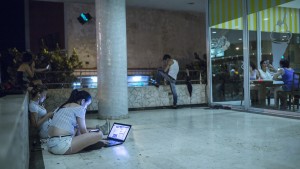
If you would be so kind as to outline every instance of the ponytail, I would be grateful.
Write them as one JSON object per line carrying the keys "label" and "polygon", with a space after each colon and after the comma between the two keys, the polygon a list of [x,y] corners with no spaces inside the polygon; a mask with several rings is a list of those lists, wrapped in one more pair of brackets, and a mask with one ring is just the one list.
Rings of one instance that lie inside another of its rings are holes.
{"label": "ponytail", "polygon": [[83,91],[77,91],[79,90],[75,89],[71,92],[71,94],[68,100],[60,106],[58,110],[62,108],[64,106],[69,103],[78,103],[78,101],[82,101],[80,100],[85,99],[87,102],[87,100],[91,100],[92,98],[90,94],[86,91],[82,90]]}

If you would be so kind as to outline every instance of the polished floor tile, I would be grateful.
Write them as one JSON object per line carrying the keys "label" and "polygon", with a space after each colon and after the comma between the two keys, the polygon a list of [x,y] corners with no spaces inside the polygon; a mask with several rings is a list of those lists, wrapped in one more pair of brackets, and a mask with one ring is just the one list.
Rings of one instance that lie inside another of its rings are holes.
{"label": "polished floor tile", "polygon": [[[91,151],[73,155],[66,155],[62,156],[49,154],[46,149],[43,152],[44,163],[46,169],[94,169],[98,168],[117,169],[228,169],[298,169],[300,165],[300,120],[241,112],[230,110],[217,110],[200,108],[165,109],[155,110],[133,111],[129,112],[129,119],[115,120],[118,122],[132,124],[132,129],[126,141],[123,145]],[[97,124],[104,124],[104,121],[91,117],[94,115],[88,115],[87,126],[94,126]]]}

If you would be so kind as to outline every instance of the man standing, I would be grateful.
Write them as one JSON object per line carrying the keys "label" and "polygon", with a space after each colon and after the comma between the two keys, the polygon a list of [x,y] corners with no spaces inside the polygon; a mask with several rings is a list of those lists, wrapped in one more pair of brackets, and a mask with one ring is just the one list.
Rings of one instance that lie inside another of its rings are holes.
{"label": "man standing", "polygon": [[170,55],[166,54],[163,57],[164,67],[163,69],[161,68],[158,69],[157,78],[156,76],[156,81],[152,80],[151,79],[152,84],[154,84],[158,89],[161,79],[163,78],[167,81],[169,82],[172,94],[173,94],[173,108],[177,108],[177,96],[176,87],[175,82],[176,84],[177,75],[179,71],[179,67],[178,62],[174,59],[172,59]]}

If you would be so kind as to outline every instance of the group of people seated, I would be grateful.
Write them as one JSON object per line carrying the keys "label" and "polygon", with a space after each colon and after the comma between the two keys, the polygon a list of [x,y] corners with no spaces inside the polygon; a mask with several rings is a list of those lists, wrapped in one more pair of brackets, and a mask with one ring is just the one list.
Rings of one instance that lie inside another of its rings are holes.
{"label": "group of people seated", "polygon": [[[283,81],[283,85],[274,87],[268,87],[266,88],[268,95],[274,94],[274,101],[276,108],[279,107],[279,99],[281,104],[279,109],[286,109],[287,105],[287,98],[286,94],[283,93],[285,92],[279,92],[282,91],[291,91],[293,85],[297,86],[296,85],[299,83],[299,79],[298,81],[294,81],[294,85],[293,82],[293,75],[294,71],[290,66],[289,61],[286,59],[281,59],[279,63],[280,67],[277,71],[270,62],[269,64],[269,60],[262,60],[260,63],[261,69],[256,69],[255,64],[251,63],[250,64],[250,80],[255,80],[259,79],[266,80],[270,80]],[[255,86],[251,86],[250,89],[255,90]],[[260,98],[263,99],[265,98]]]}
{"label": "group of people seated", "polygon": [[[29,105],[30,121],[31,125],[37,129],[40,138],[46,140],[47,142],[48,151],[54,154],[73,154],[78,152],[84,149],[97,144],[100,145],[106,144],[106,142],[103,135],[107,135],[109,131],[110,127],[109,121],[106,120],[105,124],[101,126],[97,125],[96,127],[92,128],[87,128],[85,118],[87,106],[91,104],[92,99],[91,95],[87,92],[83,90],[79,92],[77,89],[73,90],[68,100],[52,112],[48,112],[43,106],[43,104],[47,97],[47,86],[40,84],[36,84],[30,92],[31,96]],[[98,129],[95,133],[93,129]]]}

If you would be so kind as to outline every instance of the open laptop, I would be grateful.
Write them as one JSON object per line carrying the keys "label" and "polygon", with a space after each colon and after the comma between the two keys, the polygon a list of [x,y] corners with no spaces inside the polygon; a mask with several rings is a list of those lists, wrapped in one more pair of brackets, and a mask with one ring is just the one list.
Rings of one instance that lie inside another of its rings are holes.
{"label": "open laptop", "polygon": [[106,140],[108,140],[108,144],[105,145],[105,147],[109,147],[122,144],[124,143],[131,128],[131,125],[128,124],[114,123],[111,128]]}

